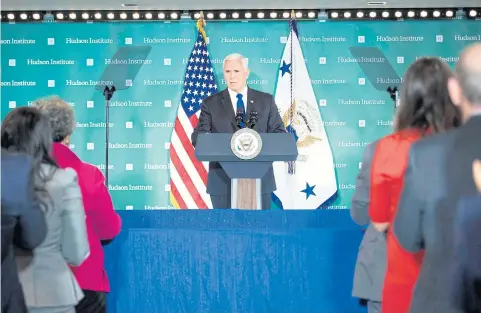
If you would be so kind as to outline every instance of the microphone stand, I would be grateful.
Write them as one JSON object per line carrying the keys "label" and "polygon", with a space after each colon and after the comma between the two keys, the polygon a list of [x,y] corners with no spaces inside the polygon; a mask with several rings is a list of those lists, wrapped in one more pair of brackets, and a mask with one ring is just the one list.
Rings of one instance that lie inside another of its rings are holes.
{"label": "microphone stand", "polygon": [[242,112],[240,111],[238,111],[235,117],[237,128],[239,131],[242,127],[241,125],[242,119]]}
{"label": "microphone stand", "polygon": [[109,145],[108,147],[109,141],[109,115],[110,101],[112,97],[114,92],[116,91],[115,86],[110,86],[112,87],[105,86],[103,93],[103,94],[105,98],[106,116],[106,136],[105,140],[106,140],[105,151],[106,181],[106,185],[108,189],[108,159]]}
{"label": "microphone stand", "polygon": [[253,129],[256,124],[258,119],[257,112],[254,111],[250,113],[250,117],[246,124],[247,124],[248,128]]}

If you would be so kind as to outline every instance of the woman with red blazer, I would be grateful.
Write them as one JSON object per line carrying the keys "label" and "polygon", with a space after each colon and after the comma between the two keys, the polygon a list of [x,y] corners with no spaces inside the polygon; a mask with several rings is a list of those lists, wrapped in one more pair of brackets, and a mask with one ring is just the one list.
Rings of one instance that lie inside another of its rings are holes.
{"label": "woman with red blazer", "polygon": [[460,124],[459,114],[456,108],[451,102],[447,89],[447,80],[453,75],[448,65],[438,58],[421,58],[411,65],[407,71],[404,78],[401,93],[401,103],[395,119],[395,132],[379,140],[373,159],[371,171],[371,182],[369,214],[374,227],[381,232],[387,232],[387,267],[382,296],[382,313],[408,313],[413,288],[418,276],[423,256],[423,252],[412,254],[403,250],[392,233],[390,227],[394,219],[403,183],[404,172],[407,166],[408,155],[411,144],[429,135],[447,130]]}
{"label": "woman with red blazer", "polygon": [[105,183],[104,175],[97,167],[81,161],[74,152],[69,149],[70,139],[75,124],[73,111],[70,105],[58,97],[54,96],[35,101],[34,105],[39,109],[49,118],[53,135],[53,155],[58,164],[62,168],[70,167],[76,171],[82,195],[85,212],[88,237],[90,248],[90,256],[79,266],[70,266],[85,296],[76,307],[76,312],[106,313],[106,295],[110,290],[108,278],[104,266],[104,254],[101,241],[114,239],[119,233],[121,229],[121,220],[119,215],[115,212],[111,198]]}

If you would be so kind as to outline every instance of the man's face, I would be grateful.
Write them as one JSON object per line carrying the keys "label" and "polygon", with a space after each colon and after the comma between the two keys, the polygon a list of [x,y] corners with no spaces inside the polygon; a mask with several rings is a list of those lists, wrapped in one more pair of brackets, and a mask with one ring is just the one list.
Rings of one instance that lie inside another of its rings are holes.
{"label": "man's face", "polygon": [[228,88],[236,92],[241,92],[245,85],[249,74],[249,70],[244,68],[241,60],[236,59],[234,60],[226,60],[224,67],[224,80],[226,81]]}

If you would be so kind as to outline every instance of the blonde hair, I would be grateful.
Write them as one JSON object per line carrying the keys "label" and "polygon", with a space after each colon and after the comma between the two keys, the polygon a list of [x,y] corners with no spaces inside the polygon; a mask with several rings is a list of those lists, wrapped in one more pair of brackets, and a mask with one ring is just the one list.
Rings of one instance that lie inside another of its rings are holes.
{"label": "blonde hair", "polygon": [[65,101],[58,96],[54,95],[55,96],[50,96],[41,98],[34,101],[32,106],[36,107],[38,109],[48,118],[52,131],[52,138],[54,142],[60,142],[64,140],[67,136],[72,134],[75,126],[75,122],[74,113],[72,107]]}

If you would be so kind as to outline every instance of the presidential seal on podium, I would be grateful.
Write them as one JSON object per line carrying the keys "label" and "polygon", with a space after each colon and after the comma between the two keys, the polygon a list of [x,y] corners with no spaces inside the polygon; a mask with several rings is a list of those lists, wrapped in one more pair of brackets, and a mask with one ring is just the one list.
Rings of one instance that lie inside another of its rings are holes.
{"label": "presidential seal on podium", "polygon": [[262,140],[260,134],[254,130],[249,128],[242,128],[234,133],[231,139],[231,149],[234,154],[239,158],[245,160],[249,160],[254,158],[259,155],[262,149]]}

